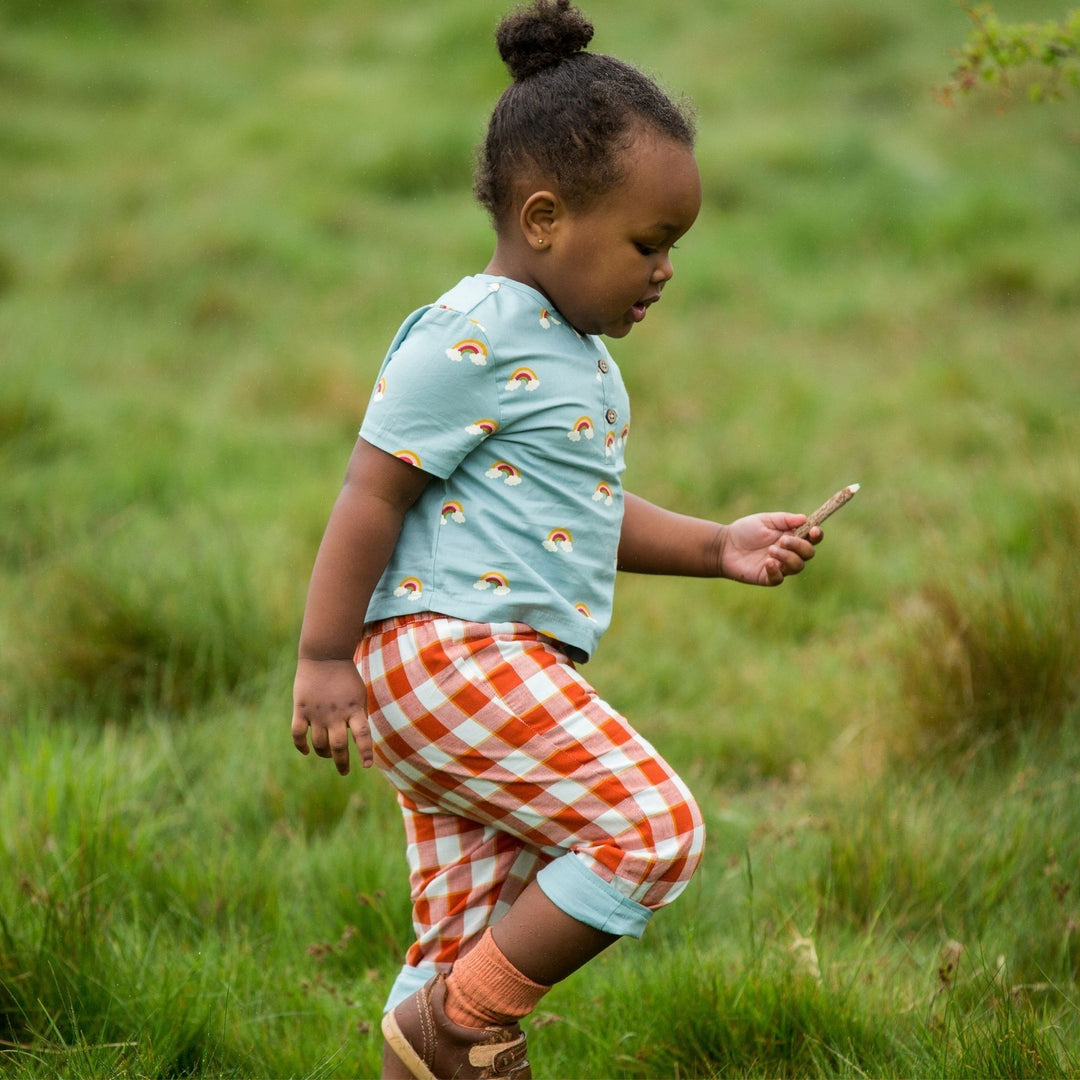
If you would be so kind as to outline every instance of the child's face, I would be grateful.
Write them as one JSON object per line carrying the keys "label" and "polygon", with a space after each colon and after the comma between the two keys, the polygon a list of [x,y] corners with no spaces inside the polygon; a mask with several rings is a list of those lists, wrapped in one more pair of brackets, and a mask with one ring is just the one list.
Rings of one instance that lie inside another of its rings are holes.
{"label": "child's face", "polygon": [[700,177],[692,150],[675,140],[649,132],[639,136],[626,150],[626,180],[582,211],[565,210],[551,223],[550,250],[543,261],[542,288],[561,314],[580,332],[622,338],[645,317],[648,307],[659,299],[664,285],[674,275],[669,253],[675,242],[689,230],[699,213],[702,198]]}

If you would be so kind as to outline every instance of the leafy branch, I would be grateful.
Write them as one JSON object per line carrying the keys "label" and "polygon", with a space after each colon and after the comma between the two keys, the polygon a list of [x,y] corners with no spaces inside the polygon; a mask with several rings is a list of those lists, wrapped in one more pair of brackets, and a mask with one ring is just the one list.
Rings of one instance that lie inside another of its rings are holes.
{"label": "leafy branch", "polygon": [[1015,74],[1023,70],[1028,97],[1033,101],[1062,100],[1070,93],[1080,90],[1080,9],[1073,9],[1059,21],[1008,23],[1001,21],[990,4],[972,5],[960,0],[960,4],[973,24],[963,48],[954,52],[957,60],[948,82],[936,92],[943,104],[951,104],[958,93],[969,93],[984,85],[996,86],[1010,95]]}

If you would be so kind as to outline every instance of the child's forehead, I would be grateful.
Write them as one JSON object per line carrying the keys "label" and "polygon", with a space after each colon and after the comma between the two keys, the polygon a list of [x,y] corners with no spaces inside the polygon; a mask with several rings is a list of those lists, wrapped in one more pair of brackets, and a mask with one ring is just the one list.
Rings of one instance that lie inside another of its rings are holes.
{"label": "child's forehead", "polygon": [[695,216],[701,201],[701,181],[696,159],[691,147],[671,139],[638,139],[625,151],[623,180],[610,193],[611,199],[636,204],[645,216],[655,213],[657,229],[674,233],[682,231],[687,213],[692,210]]}
{"label": "child's forehead", "polygon": [[633,132],[618,152],[623,163],[630,168],[639,168],[654,164],[660,165],[673,160],[696,162],[693,146],[649,127],[644,127]]}

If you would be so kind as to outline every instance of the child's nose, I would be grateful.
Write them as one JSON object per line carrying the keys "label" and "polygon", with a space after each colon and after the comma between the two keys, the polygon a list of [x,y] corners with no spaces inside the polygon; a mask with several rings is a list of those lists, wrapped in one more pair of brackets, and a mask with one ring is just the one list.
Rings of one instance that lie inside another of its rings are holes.
{"label": "child's nose", "polygon": [[652,275],[651,280],[653,284],[661,284],[666,282],[672,278],[674,273],[673,266],[669,255],[663,253]]}

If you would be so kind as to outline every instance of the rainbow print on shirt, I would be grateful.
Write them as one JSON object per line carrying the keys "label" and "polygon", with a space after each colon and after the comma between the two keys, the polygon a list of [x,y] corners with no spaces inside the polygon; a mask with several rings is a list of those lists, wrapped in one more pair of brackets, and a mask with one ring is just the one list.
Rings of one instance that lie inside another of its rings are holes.
{"label": "rainbow print on shirt", "polygon": [[497,461],[485,472],[485,476],[490,479],[497,479],[502,478],[505,483],[509,486],[515,486],[521,484],[523,478],[520,472],[512,465],[504,461]]}
{"label": "rainbow print on shirt", "polygon": [[592,496],[592,501],[601,502],[606,506],[611,506],[613,503],[613,491],[611,487],[608,483],[601,481],[597,486]]}
{"label": "rainbow print on shirt", "polygon": [[539,385],[538,375],[529,367],[520,367],[514,370],[506,384],[505,389],[509,391],[514,391],[523,388],[527,391],[535,391]]}
{"label": "rainbow print on shirt", "polygon": [[422,583],[419,578],[411,577],[405,577],[394,590],[395,597],[406,597],[411,601],[419,601],[422,595],[423,587]]}
{"label": "rainbow print on shirt", "polygon": [[382,400],[385,395],[386,389],[386,381],[385,377],[380,377],[373,393],[373,400],[377,402]]}
{"label": "rainbow print on shirt", "polygon": [[568,553],[573,551],[573,539],[570,530],[563,528],[555,528],[549,532],[541,545],[547,550],[553,552],[561,551]]}
{"label": "rainbow print on shirt", "polygon": [[496,420],[489,418],[481,418],[473,422],[465,427],[466,432],[472,435],[476,435],[487,437],[495,433],[498,429],[499,425]]}
{"label": "rainbow print on shirt", "polygon": [[451,361],[460,362],[467,356],[475,366],[485,366],[487,362],[488,350],[483,343],[475,339],[464,339],[445,351],[447,356]]}
{"label": "rainbow print on shirt", "polygon": [[583,437],[590,440],[594,438],[595,434],[595,429],[592,421],[589,416],[581,416],[574,424],[570,431],[567,434],[568,439],[574,442],[580,441]]}
{"label": "rainbow print on shirt", "polygon": [[610,457],[614,452],[617,441],[615,432],[612,430],[608,430],[605,440],[605,456]]}
{"label": "rainbow print on shirt", "polygon": [[445,525],[450,521],[460,524],[464,523],[466,519],[463,507],[460,502],[453,500],[449,500],[442,505],[440,520],[440,525]]}
{"label": "rainbow print on shirt", "polygon": [[548,308],[541,308],[539,319],[540,326],[545,330],[549,329],[553,325],[562,325],[559,321],[553,317]]}
{"label": "rainbow print on shirt", "polygon": [[422,464],[421,459],[418,454],[410,450],[403,449],[395,452],[393,456],[411,465],[416,468],[422,468]]}
{"label": "rainbow print on shirt", "polygon": [[574,605],[574,609],[581,615],[586,618],[592,620],[593,617],[587,604],[583,602],[579,602]]}
{"label": "rainbow print on shirt", "polygon": [[496,571],[488,571],[474,582],[473,588],[480,591],[492,589],[495,595],[505,595],[511,591],[508,579],[502,574]]}

